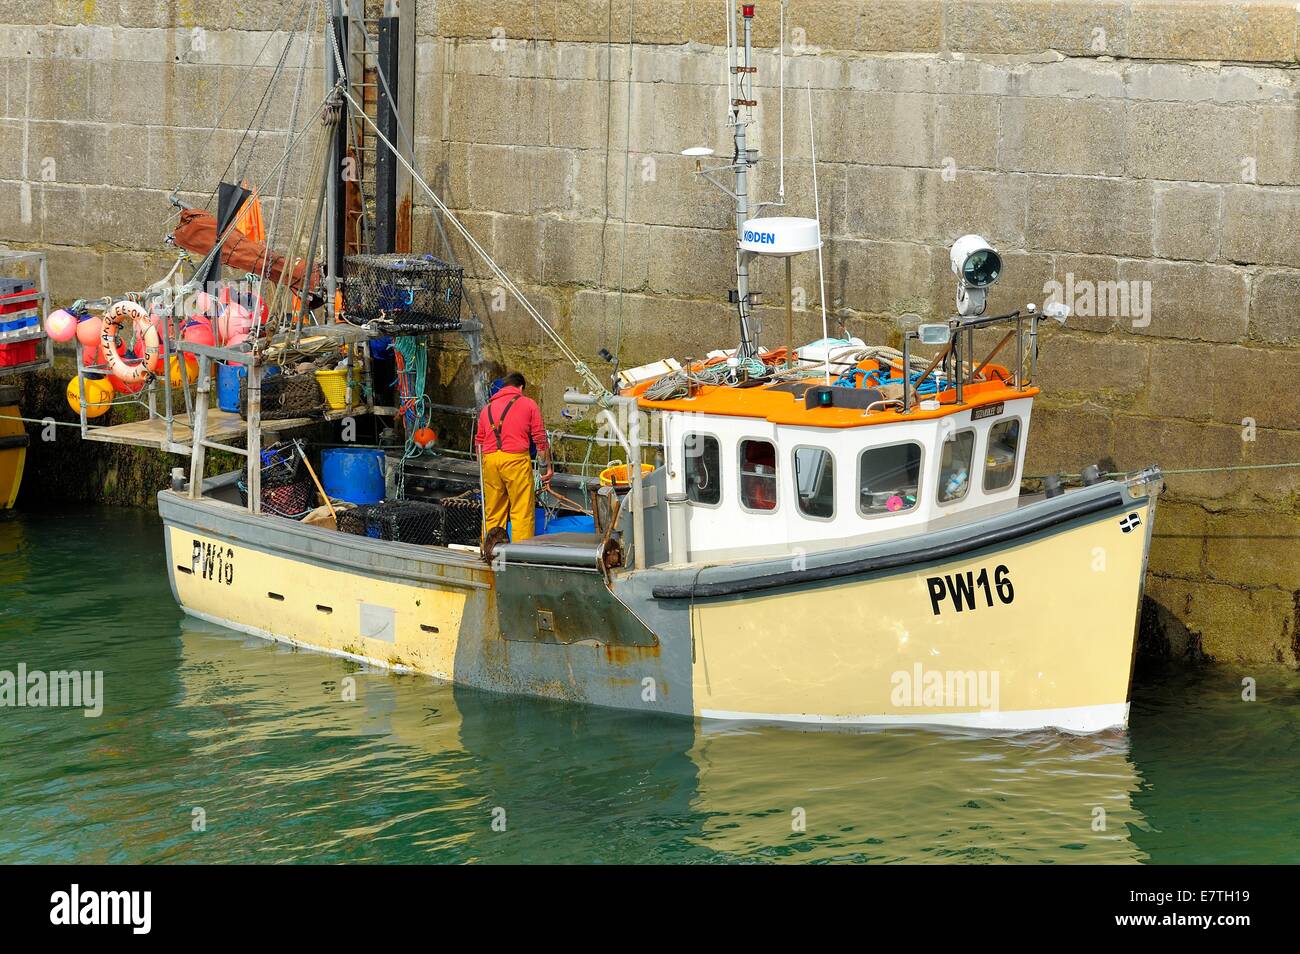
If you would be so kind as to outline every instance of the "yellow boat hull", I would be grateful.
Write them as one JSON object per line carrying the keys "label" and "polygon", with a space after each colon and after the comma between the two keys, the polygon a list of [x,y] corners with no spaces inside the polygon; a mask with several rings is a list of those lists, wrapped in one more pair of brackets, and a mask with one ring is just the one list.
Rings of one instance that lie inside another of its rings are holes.
{"label": "yellow boat hull", "polygon": [[1082,732],[1126,726],[1136,627],[1155,499],[1124,499],[1100,511],[1002,545],[916,566],[723,596],[705,594],[681,601],[650,596],[649,579],[664,577],[657,569],[615,577],[607,592],[601,575],[588,572],[605,598],[587,631],[566,633],[591,606],[574,607],[573,570],[533,566],[492,568],[463,552],[366,540],[273,517],[252,517],[230,504],[184,497],[163,492],[170,575],[178,603],[192,616],[294,645],[487,690],[710,719],[825,724],[939,725],[1013,732],[1051,727]]}
{"label": "yellow boat hull", "polygon": [[[12,405],[2,405],[0,409],[0,510],[12,508],[16,501],[21,484],[26,458],[26,434],[18,406]],[[5,446],[12,443],[19,446]]]}

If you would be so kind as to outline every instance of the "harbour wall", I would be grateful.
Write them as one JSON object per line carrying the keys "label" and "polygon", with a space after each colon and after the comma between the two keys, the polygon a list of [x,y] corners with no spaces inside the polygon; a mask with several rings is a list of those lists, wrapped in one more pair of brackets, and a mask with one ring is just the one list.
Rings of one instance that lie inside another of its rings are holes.
{"label": "harbour wall", "polygon": [[[1155,463],[1174,471],[1300,461],[1300,13],[1293,2],[794,0],[787,7],[784,115],[786,214],[812,215],[811,151],[815,140],[830,331],[897,345],[903,320],[943,319],[953,308],[947,245],[960,234],[980,231],[1000,248],[1007,268],[989,298],[993,313],[1064,296],[1076,311],[1064,328],[1045,331],[1027,474],[1076,473],[1088,462],[1123,471]],[[730,156],[720,0],[503,3],[429,0],[418,4],[417,161],[433,185],[533,302],[594,367],[601,347],[618,352],[623,364],[698,354],[735,343],[730,199],[698,178],[680,150],[702,144]],[[278,160],[287,134],[296,71],[280,78],[250,150],[247,127],[282,44],[251,66],[284,11],[278,2],[126,0],[118,3],[9,0],[0,7],[0,241],[49,248],[56,295],[67,298],[143,286],[172,263],[161,247],[170,190],[201,201],[237,148],[254,178]],[[1171,473],[1160,511],[1148,583],[1173,652],[1231,661],[1300,664],[1300,469]],[[490,357],[528,371],[552,416],[574,375],[486,269],[454,240]],[[757,3],[756,198],[774,201],[781,180],[776,1]],[[815,257],[795,260],[796,340],[821,337],[820,288]],[[783,344],[784,277],[775,265],[759,263],[752,285],[766,294],[764,342]],[[465,396],[466,354],[453,348],[441,357],[436,378],[448,397]],[[445,252],[426,203],[414,210],[417,246]],[[304,102],[321,93],[320,69],[306,73]]]}

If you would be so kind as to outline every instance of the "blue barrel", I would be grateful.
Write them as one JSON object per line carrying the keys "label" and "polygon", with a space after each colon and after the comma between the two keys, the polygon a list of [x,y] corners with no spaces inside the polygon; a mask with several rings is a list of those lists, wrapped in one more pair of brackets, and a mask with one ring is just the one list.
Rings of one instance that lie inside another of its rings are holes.
{"label": "blue barrel", "polygon": [[545,533],[563,533],[567,532],[580,533],[595,533],[594,517],[581,514],[558,516],[545,526]]}
{"label": "blue barrel", "polygon": [[385,456],[382,449],[344,447],[323,450],[321,457],[321,479],[324,490],[331,497],[359,505],[383,502],[385,494]]}
{"label": "blue barrel", "polygon": [[220,363],[217,366],[217,385],[218,407],[223,411],[231,413],[238,413],[240,409],[240,380],[246,376],[247,370],[245,366]]}

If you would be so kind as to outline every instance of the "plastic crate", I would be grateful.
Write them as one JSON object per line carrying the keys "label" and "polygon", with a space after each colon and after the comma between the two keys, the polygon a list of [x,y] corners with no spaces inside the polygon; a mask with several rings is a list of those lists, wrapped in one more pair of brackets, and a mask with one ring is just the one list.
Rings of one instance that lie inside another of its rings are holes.
{"label": "plastic crate", "polygon": [[39,354],[38,347],[39,341],[34,340],[4,345],[0,345],[0,367],[14,367],[37,361]]}

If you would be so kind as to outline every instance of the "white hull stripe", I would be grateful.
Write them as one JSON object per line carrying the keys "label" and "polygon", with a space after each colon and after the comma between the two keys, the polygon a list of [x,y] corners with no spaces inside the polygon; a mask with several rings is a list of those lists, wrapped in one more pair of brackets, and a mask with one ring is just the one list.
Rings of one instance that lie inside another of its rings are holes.
{"label": "white hull stripe", "polygon": [[916,713],[881,715],[822,715],[802,713],[761,713],[703,709],[699,716],[712,720],[835,725],[944,726],[976,729],[1010,731],[1028,731],[1040,729],[1057,729],[1078,733],[1088,733],[1114,728],[1126,728],[1130,704],[1126,703],[1020,711],[981,711],[946,713]]}

